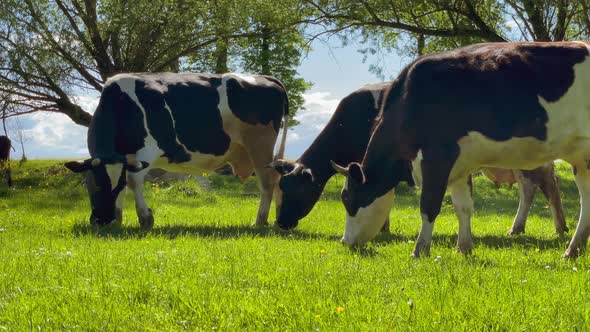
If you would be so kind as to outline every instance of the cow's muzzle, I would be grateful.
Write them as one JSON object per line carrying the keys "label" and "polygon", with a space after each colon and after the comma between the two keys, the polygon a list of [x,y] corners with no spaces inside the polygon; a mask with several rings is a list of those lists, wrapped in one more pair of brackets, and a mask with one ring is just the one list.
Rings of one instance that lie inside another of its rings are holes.
{"label": "cow's muzzle", "polygon": [[91,226],[95,226],[102,227],[110,225],[115,224],[116,220],[115,218],[100,218],[94,213],[92,213],[90,217],[90,224]]}
{"label": "cow's muzzle", "polygon": [[289,230],[293,229],[298,226],[298,222],[297,220],[293,220],[277,219],[276,223],[281,229],[285,230]]}

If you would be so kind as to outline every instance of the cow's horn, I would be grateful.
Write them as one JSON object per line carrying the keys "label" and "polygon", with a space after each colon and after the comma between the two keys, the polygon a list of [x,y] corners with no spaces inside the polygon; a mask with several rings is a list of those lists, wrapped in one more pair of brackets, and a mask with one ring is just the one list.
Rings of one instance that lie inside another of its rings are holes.
{"label": "cow's horn", "polygon": [[302,164],[298,163],[296,163],[295,166],[292,171],[287,174],[286,175],[286,176],[298,174],[302,169],[303,171],[304,166]]}
{"label": "cow's horn", "polygon": [[345,176],[348,177],[349,173],[349,172],[348,168],[343,167],[335,163],[334,161],[330,160],[330,163],[334,169],[335,170],[340,174]]}
{"label": "cow's horn", "polygon": [[93,159],[92,159],[91,163],[92,167],[96,167],[100,165],[102,161],[101,160],[100,158],[95,158]]}

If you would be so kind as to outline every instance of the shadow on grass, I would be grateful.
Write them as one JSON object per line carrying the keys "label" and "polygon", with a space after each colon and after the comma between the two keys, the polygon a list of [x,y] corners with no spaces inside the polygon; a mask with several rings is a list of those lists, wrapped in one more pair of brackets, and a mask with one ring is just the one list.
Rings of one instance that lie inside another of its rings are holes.
{"label": "shadow on grass", "polygon": [[[150,231],[145,231],[138,227],[104,228],[99,228],[88,225],[77,224],[73,226],[72,232],[77,236],[84,236],[91,235],[103,238],[107,238],[120,240],[139,239],[148,235],[166,238],[172,240],[178,237],[201,237],[221,240],[225,239],[246,238],[277,238],[292,239],[298,241],[340,241],[341,235],[335,235],[312,233],[297,230],[283,231],[276,226],[264,227],[256,227],[245,225],[216,226],[212,225],[165,225],[157,227]],[[506,235],[485,235],[474,237],[474,248],[476,252],[478,247],[484,247],[496,249],[504,249],[517,248],[546,250],[565,249],[569,241],[569,236],[544,238],[539,238],[527,235],[510,236]],[[377,245],[386,245],[400,243],[415,242],[417,235],[381,233],[371,242]],[[440,235],[434,234],[432,247],[456,248],[457,235],[444,234]],[[375,257],[379,252],[372,246],[359,247],[351,247],[349,252],[365,257]]]}
{"label": "shadow on grass", "polygon": [[284,231],[276,226],[263,227],[259,227],[244,225],[225,225],[221,226],[209,225],[170,225],[156,226],[152,231],[145,231],[139,227],[99,228],[89,225],[77,224],[73,226],[72,232],[77,236],[94,235],[100,237],[119,239],[124,240],[141,238],[149,234],[152,236],[174,239],[178,237],[201,237],[217,239],[227,239],[256,237],[263,238],[291,238],[297,240],[321,240],[336,241],[340,239],[340,236],[304,232],[296,230]]}
{"label": "shadow on grass", "polygon": [[[474,248],[476,251],[478,247],[485,247],[497,249],[506,249],[519,247],[530,248],[538,248],[539,250],[562,249],[566,249],[570,236],[564,236],[560,237],[556,235],[549,238],[539,238],[527,235],[519,235],[515,236],[503,235],[485,235],[483,236],[474,236]],[[372,242],[377,244],[398,243],[407,242],[411,241],[412,244],[416,240],[417,236],[393,234],[385,234],[381,233]],[[439,247],[452,248],[456,247],[457,240],[458,236],[447,234],[438,235],[434,234],[432,244],[433,247]]]}

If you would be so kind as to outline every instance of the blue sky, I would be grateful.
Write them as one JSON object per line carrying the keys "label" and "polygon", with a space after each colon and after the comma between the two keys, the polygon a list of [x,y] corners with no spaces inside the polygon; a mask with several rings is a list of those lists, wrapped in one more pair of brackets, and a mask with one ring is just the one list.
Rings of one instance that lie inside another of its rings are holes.
{"label": "blue sky", "polygon": [[[368,58],[367,63],[363,63],[363,55],[356,51],[362,46],[352,43],[345,47],[340,46],[340,42],[334,38],[328,42],[316,41],[312,44],[312,49],[303,60],[298,73],[305,79],[312,82],[313,86],[305,95],[305,109],[299,111],[296,118],[300,121],[300,125],[290,130],[287,143],[286,155],[291,158],[296,158],[308,147],[329,119],[341,98],[366,84],[382,81],[369,71],[370,64],[380,60],[376,58]],[[29,116],[22,121],[28,140],[25,144],[25,150],[28,158],[83,158],[88,156],[86,145],[86,128],[76,125],[65,115],[40,113]],[[381,60],[385,60],[386,66],[385,74],[387,79],[394,77],[407,60],[392,54]],[[77,96],[79,103],[85,110],[93,112],[97,104],[97,96]],[[13,152],[13,158],[21,158],[20,147],[17,146],[17,152]]]}

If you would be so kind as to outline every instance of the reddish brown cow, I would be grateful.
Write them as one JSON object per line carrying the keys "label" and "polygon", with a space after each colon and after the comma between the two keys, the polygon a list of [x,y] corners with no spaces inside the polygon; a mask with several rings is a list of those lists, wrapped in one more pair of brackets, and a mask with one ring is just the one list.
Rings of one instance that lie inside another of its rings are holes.
{"label": "reddish brown cow", "polygon": [[541,167],[531,170],[516,170],[497,168],[486,168],[482,169],[482,173],[488,178],[494,182],[497,187],[502,183],[506,183],[512,186],[515,182],[519,182],[519,187],[520,197],[518,210],[511,228],[507,234],[515,235],[525,232],[526,219],[534,198],[537,187],[539,187],[547,199],[550,207],[554,223],[556,233],[561,235],[568,230],[565,222],[565,218],[559,190],[559,183],[558,178],[555,173],[554,164],[550,162]]}

